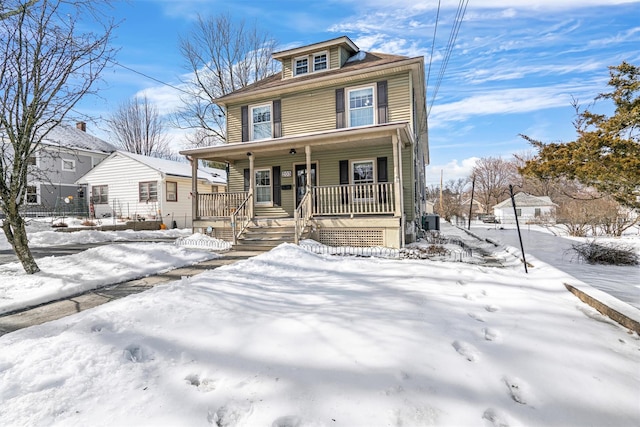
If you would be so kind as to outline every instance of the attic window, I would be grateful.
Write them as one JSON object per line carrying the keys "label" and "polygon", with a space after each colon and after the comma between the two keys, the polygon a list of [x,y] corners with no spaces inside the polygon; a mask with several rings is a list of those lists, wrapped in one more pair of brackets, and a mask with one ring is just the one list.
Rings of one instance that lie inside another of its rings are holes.
{"label": "attic window", "polygon": [[307,73],[309,68],[308,63],[309,61],[307,57],[302,57],[304,58],[298,58],[294,59],[295,68],[294,71],[294,75],[306,74]]}
{"label": "attic window", "polygon": [[324,70],[328,68],[327,57],[326,51],[322,53],[316,54],[313,57],[313,68],[314,72]]}

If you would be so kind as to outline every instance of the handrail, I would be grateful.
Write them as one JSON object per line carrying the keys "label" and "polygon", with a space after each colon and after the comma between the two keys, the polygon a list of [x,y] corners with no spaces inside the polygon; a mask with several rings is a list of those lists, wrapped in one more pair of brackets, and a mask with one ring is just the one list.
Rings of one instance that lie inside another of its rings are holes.
{"label": "handrail", "polygon": [[229,217],[231,214],[241,203],[248,196],[248,192],[243,191],[241,192],[207,193],[198,193],[198,209],[197,218],[210,217]]}
{"label": "handrail", "polygon": [[298,244],[301,237],[312,215],[312,204],[311,191],[306,191],[306,192],[297,208],[294,213],[295,230],[294,239],[294,243]]}
{"label": "handrail", "polygon": [[317,186],[312,188],[315,212],[314,215],[357,215],[380,214],[392,214],[395,212],[396,196],[394,190],[393,183],[389,182],[382,183],[352,184],[339,185]]}
{"label": "handrail", "polygon": [[[231,215],[231,224],[233,236],[233,243],[237,245],[237,240],[244,231],[248,225],[251,220],[252,215],[250,213],[251,201],[253,196],[250,192],[245,199],[235,211]],[[240,214],[242,220],[239,231],[237,231],[237,219]]]}

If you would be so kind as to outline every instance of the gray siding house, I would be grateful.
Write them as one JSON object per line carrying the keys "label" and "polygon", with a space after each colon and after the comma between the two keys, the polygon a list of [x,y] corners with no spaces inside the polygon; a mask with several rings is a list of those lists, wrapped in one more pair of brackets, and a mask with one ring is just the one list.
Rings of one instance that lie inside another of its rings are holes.
{"label": "gray siding house", "polygon": [[53,213],[68,213],[83,214],[88,212],[88,195],[86,186],[76,184],[77,180],[117,149],[113,145],[86,132],[86,123],[79,122],[74,126],[62,124],[53,129],[42,142],[37,151],[35,156],[30,159],[29,183],[27,193],[25,215],[32,216],[43,215],[47,216]]}

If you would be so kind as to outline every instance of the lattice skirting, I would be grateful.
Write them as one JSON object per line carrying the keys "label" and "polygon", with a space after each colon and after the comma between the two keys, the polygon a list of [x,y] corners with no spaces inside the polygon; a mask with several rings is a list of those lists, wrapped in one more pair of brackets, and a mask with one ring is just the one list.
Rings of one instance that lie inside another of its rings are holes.
{"label": "lattice skirting", "polygon": [[318,230],[318,239],[320,243],[331,246],[342,246],[365,247],[384,246],[384,233],[382,229],[340,229],[322,228]]}

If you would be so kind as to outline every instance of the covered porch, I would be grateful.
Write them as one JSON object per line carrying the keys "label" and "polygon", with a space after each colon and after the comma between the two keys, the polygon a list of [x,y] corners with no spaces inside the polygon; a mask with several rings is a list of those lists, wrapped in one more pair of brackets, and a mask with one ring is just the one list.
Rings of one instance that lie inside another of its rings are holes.
{"label": "covered porch", "polygon": [[[392,246],[402,245],[402,230],[404,218],[403,165],[402,153],[414,143],[407,123],[403,122],[349,129],[342,129],[310,135],[222,145],[182,152],[192,158],[194,167],[197,159],[212,160],[229,164],[230,168],[228,191],[223,193],[210,193],[198,192],[194,184],[192,194],[194,228],[225,230],[219,237],[236,242],[250,225],[261,219],[278,218],[281,223],[291,224],[294,229],[294,242],[310,235],[324,224],[334,230],[348,228],[355,230],[382,230],[383,235],[388,235],[384,228],[394,227],[399,241]],[[389,153],[388,157],[379,157],[375,166],[377,177],[369,182],[343,182],[344,169],[357,161],[335,160],[344,158],[359,159],[369,156],[368,152],[377,150]],[[272,203],[265,206],[265,189],[256,184],[256,171],[263,170],[266,164],[273,165],[268,184]]]}

